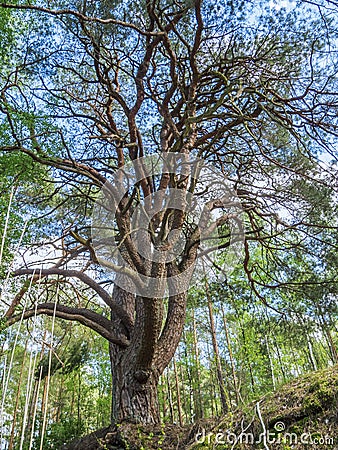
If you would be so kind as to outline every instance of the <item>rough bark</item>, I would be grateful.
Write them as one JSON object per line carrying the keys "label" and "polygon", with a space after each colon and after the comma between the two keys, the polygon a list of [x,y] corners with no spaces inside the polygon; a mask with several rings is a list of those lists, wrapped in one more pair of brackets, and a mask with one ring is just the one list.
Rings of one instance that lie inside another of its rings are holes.
{"label": "rough bark", "polygon": [[[113,296],[115,303],[125,311],[130,323],[134,324],[130,331],[130,343],[127,348],[110,341],[110,353],[112,377],[112,423],[118,423],[125,420],[143,423],[154,424],[159,423],[160,417],[157,388],[160,376],[171,360],[175,352],[181,336],[185,320],[185,314],[186,294],[179,294],[170,297],[168,311],[165,323],[162,330],[163,316],[163,299],[138,297],[127,292],[115,285]],[[111,325],[117,335],[124,335],[127,331],[121,319],[112,309],[111,316]]]}
{"label": "rough bark", "polygon": [[115,372],[114,377],[114,408],[113,412],[114,420],[118,422],[125,420],[131,420],[135,422],[151,424],[155,424],[160,422],[157,387],[158,381],[158,377],[153,371],[148,377],[141,378],[133,366],[126,367],[123,357],[119,365],[114,367]]}
{"label": "rough bark", "polygon": [[[110,344],[110,353],[112,376],[112,420],[114,424],[126,420],[130,420],[142,423],[150,423],[154,424],[160,422],[157,388],[159,377],[159,373],[156,369],[152,367],[152,355],[150,349],[145,362],[141,355],[146,351],[146,346],[147,342],[143,343],[144,329],[146,328],[144,310],[144,303],[143,299],[137,298],[132,294],[126,292],[117,286],[114,287],[114,295],[116,302],[124,308],[132,320],[136,309],[135,325],[131,337],[131,343],[129,347],[125,349],[113,343]],[[123,325],[119,318],[112,311],[112,322],[115,328],[122,331]],[[146,299],[151,302],[154,299]],[[146,365],[142,366],[143,361]]]}

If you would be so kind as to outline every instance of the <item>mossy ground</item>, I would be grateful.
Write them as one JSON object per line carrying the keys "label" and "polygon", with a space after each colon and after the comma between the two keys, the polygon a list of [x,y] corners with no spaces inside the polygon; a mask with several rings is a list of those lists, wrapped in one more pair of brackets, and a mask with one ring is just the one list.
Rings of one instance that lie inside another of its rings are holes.
{"label": "mossy ground", "polygon": [[[231,415],[226,416],[212,429],[207,431],[213,434],[202,445],[191,443],[190,448],[195,450],[216,448],[220,449],[255,449],[268,448],[272,450],[311,449],[317,448],[338,450],[338,366],[329,369],[310,373],[287,384],[276,391],[271,393]],[[217,432],[224,434],[217,438]],[[265,427],[265,440],[263,435]]]}
{"label": "mossy ground", "polygon": [[213,449],[226,450],[235,449],[242,450],[251,449],[290,450],[327,449],[338,450],[338,365],[329,369],[311,373],[299,378],[243,408],[225,416],[221,419],[213,419],[203,420],[191,426],[180,427],[175,425],[143,426],[129,423],[123,423],[117,427],[100,430],[92,440],[91,446],[84,441],[68,446],[67,450],[176,450],[209,450]]}

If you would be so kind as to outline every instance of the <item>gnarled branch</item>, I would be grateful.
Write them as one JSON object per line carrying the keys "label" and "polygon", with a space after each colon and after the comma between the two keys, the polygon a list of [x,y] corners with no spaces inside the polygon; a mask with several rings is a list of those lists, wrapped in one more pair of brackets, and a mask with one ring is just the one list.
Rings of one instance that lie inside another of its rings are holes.
{"label": "gnarled branch", "polygon": [[26,311],[22,314],[18,314],[10,318],[6,321],[6,325],[10,326],[20,321],[21,318],[26,319],[39,315],[55,316],[55,317],[67,320],[78,322],[95,331],[109,341],[122,347],[126,347],[129,345],[129,341],[125,337],[121,336],[118,337],[114,335],[111,329],[111,322],[103,316],[97,313],[84,308],[74,308],[53,303],[41,303],[34,308]]}
{"label": "gnarled branch", "polygon": [[19,269],[13,272],[13,276],[30,275],[48,276],[49,275],[57,275],[65,277],[73,277],[77,278],[94,290],[100,297],[111,309],[121,320],[128,330],[131,330],[133,326],[133,322],[132,322],[130,317],[123,308],[116,303],[112,298],[109,293],[91,278],[83,272],[72,270],[53,268],[47,269],[42,269],[38,271],[38,275],[34,269]]}

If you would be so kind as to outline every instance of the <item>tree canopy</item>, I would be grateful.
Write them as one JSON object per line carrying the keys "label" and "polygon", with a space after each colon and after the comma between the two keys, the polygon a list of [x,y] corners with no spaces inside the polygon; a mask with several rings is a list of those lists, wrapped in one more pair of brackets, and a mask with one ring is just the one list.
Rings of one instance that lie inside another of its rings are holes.
{"label": "tree canopy", "polygon": [[[2,26],[13,58],[1,67],[0,136],[4,222],[10,211],[13,229],[28,221],[24,244],[12,259],[8,256],[3,277],[10,289],[3,293],[2,312],[7,326],[42,314],[81,323],[109,341],[113,381],[113,418],[130,418],[154,424],[160,420],[156,387],[160,376],[171,361],[182,337],[186,315],[189,284],[181,274],[190,273],[198,260],[217,250],[216,256],[209,259],[209,282],[216,282],[218,274],[224,274],[223,283],[234,287],[232,292],[243,299],[243,286],[263,304],[282,316],[287,310],[309,312],[316,291],[327,297],[336,293],[336,251],[337,24],[332,1],[291,3],[280,9],[272,2],[225,1],[217,4],[207,1],[170,1],[164,0],[97,2],[78,1],[67,3],[56,1],[0,5]],[[95,203],[107,213],[106,221],[98,225],[108,233],[92,234],[91,218]],[[237,243],[241,245],[242,255],[229,267],[227,256]],[[198,160],[217,172],[217,183],[205,177],[205,169],[198,170]],[[1,242],[9,244],[19,238],[5,226]],[[207,213],[194,220],[195,201],[203,204]],[[146,278],[160,283],[135,291],[135,286]],[[15,186],[13,209],[8,209],[8,185]],[[294,300],[298,291],[310,293],[302,306]],[[158,170],[148,169],[146,161],[165,162]],[[37,288],[44,287],[38,298],[29,294]],[[18,25],[15,33],[6,25],[12,21]],[[229,195],[217,187],[222,179]],[[112,240],[120,255],[112,257]],[[134,169],[137,178],[129,178],[129,167]],[[202,227],[217,233],[202,234]],[[211,193],[216,185],[218,196]]]}

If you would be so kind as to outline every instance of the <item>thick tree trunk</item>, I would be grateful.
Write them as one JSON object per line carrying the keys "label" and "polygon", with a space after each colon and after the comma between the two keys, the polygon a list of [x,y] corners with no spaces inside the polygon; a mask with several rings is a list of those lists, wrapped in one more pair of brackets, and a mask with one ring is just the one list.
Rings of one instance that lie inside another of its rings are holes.
{"label": "thick tree trunk", "polygon": [[169,298],[169,313],[163,326],[163,299],[136,297],[116,286],[114,290],[114,299],[127,313],[134,325],[131,330],[126,330],[120,319],[112,312],[111,321],[114,332],[125,336],[131,343],[125,348],[110,342],[110,354],[112,378],[112,423],[119,423],[125,420],[147,424],[156,424],[160,422],[160,415],[157,389],[160,376],[173,357],[181,336],[185,319],[185,310],[186,294],[179,294]]}
{"label": "thick tree trunk", "polygon": [[[142,423],[153,424],[159,423],[160,417],[157,386],[159,379],[159,374],[151,368],[148,370],[143,370],[138,363],[141,345],[142,331],[142,326],[135,326],[131,336],[131,345],[127,348],[122,348],[112,343],[110,345],[110,354],[112,378],[112,423],[119,423],[125,420]],[[115,299],[126,311],[134,321],[135,307],[135,297],[119,288],[115,286],[114,295]],[[112,313],[112,322],[115,329],[118,328],[120,332],[123,332],[121,323]],[[142,302],[139,298],[137,309],[142,308]],[[143,316],[142,312],[138,315]]]}
{"label": "thick tree trunk", "polygon": [[159,377],[152,372],[146,377],[136,369],[135,365],[129,360],[128,355],[118,354],[111,352],[112,360],[112,383],[113,387],[112,414],[113,423],[118,423],[124,420],[129,420],[135,422],[155,424],[160,422],[160,418],[157,388]]}

